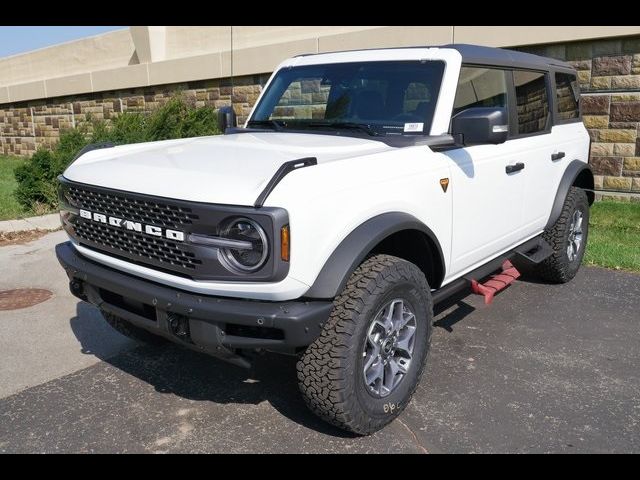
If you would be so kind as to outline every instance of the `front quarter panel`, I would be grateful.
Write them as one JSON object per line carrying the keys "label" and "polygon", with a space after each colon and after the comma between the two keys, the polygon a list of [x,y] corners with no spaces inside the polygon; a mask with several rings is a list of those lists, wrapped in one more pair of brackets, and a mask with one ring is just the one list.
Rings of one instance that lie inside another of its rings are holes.
{"label": "front quarter panel", "polygon": [[446,264],[450,254],[451,210],[451,189],[444,191],[440,184],[440,179],[449,177],[449,167],[443,158],[424,146],[415,146],[339,161],[323,163],[316,166],[295,171],[286,177],[267,200],[266,205],[286,208],[289,214],[291,230],[291,261],[289,276],[307,285],[312,285],[330,256],[347,235],[369,219],[388,212],[403,212],[413,216],[430,228],[440,243]]}

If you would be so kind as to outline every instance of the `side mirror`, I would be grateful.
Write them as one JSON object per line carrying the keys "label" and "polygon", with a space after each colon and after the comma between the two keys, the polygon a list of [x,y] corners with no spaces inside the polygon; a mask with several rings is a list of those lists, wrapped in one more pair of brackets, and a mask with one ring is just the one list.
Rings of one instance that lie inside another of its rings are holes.
{"label": "side mirror", "polygon": [[458,113],[452,119],[452,134],[458,143],[467,146],[481,144],[498,144],[503,143],[507,140],[508,132],[508,116],[506,108],[492,107],[478,107],[476,108],[469,108]]}
{"label": "side mirror", "polygon": [[226,106],[222,107],[218,110],[218,124],[219,130],[224,134],[228,128],[232,128],[236,127],[236,117],[232,106]]}

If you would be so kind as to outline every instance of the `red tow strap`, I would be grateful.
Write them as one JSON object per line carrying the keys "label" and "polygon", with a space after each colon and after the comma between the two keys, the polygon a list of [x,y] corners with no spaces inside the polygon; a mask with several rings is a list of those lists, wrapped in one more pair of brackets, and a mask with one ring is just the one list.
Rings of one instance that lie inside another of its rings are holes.
{"label": "red tow strap", "polygon": [[508,260],[503,263],[501,273],[494,275],[482,285],[475,280],[471,279],[471,289],[474,294],[483,295],[485,303],[488,305],[492,303],[495,294],[503,289],[520,277],[520,273]]}

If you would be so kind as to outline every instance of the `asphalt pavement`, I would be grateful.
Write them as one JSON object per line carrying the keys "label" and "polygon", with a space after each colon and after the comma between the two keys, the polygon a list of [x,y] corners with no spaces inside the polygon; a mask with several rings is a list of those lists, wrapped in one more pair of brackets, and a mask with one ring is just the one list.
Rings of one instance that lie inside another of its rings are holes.
{"label": "asphalt pavement", "polygon": [[371,437],[355,437],[323,423],[307,411],[296,389],[294,357],[263,355],[251,372],[175,346],[151,347],[130,341],[108,327],[94,307],[76,300],[68,293],[66,276],[55,260],[53,246],[64,239],[64,232],[55,232],[28,244],[0,247],[0,291],[25,287],[51,289],[52,299],[25,309],[0,312],[0,452],[367,452],[371,453],[544,452],[640,452],[640,275],[594,268],[583,268],[573,282],[565,285],[546,285],[525,279],[514,283],[486,307],[479,296],[460,296],[437,315],[428,367],[412,402],[400,418]]}

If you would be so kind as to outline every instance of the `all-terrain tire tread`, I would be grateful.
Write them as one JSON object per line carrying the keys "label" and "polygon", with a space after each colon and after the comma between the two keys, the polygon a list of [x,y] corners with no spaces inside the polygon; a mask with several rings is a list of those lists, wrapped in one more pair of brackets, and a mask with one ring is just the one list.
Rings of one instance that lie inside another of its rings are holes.
{"label": "all-terrain tire tread", "polygon": [[543,237],[551,246],[554,253],[536,267],[535,273],[543,280],[550,283],[565,283],[571,280],[575,274],[571,274],[569,267],[570,267],[566,252],[567,240],[566,235],[576,207],[582,203],[588,207],[588,199],[584,189],[571,186],[559,217],[552,227],[548,229],[543,233]]}
{"label": "all-terrain tire tread", "polygon": [[[424,275],[416,266],[405,260],[388,255],[376,255],[364,261],[354,272],[349,279],[345,288],[334,300],[334,308],[320,335],[307,349],[297,365],[297,373],[300,389],[307,405],[315,414],[329,423],[357,434],[367,435],[381,428],[380,420],[366,415],[358,408],[353,397],[347,394],[350,390],[347,385],[354,379],[352,362],[348,362],[349,350],[360,347],[359,342],[354,337],[357,324],[356,320],[365,307],[368,297],[384,291],[387,286],[403,279],[410,279],[416,286],[429,292],[429,287]],[[417,381],[408,395],[407,401],[400,406],[398,414],[403,410],[417,386]],[[428,317],[432,318],[433,305],[429,294]],[[422,359],[417,379],[420,379],[426,362]],[[428,334],[431,335],[431,328],[427,328]]]}

